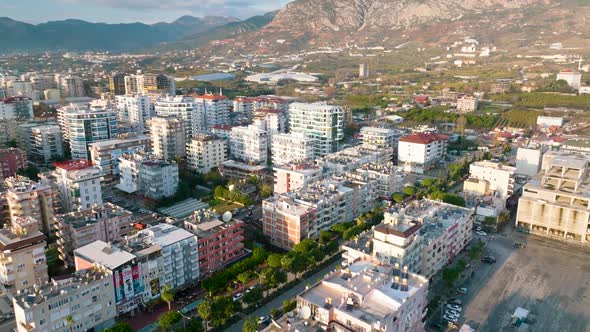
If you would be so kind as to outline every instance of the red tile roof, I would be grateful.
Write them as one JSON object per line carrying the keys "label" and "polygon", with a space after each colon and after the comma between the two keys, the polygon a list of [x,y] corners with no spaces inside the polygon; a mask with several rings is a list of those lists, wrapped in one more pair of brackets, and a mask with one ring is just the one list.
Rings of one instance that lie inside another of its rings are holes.
{"label": "red tile roof", "polygon": [[413,143],[420,144],[427,144],[431,143],[435,141],[443,140],[447,140],[448,136],[436,133],[416,133],[401,138],[400,141],[403,142]]}

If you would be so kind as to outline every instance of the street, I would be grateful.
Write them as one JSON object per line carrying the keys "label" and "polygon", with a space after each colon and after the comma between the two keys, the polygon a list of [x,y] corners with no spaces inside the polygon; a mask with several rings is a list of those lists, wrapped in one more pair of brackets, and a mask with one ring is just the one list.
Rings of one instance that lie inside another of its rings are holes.
{"label": "street", "polygon": [[[315,283],[320,280],[329,272],[335,270],[337,265],[341,264],[341,260],[337,260],[337,261],[324,268],[305,280],[303,280],[297,285],[276,298],[250,315],[255,317],[266,316],[270,316],[270,312],[272,308],[279,309],[282,307],[282,301],[294,298],[300,293],[304,291],[306,286]],[[234,332],[242,332],[243,320],[241,320],[228,328],[225,331]]]}
{"label": "street", "polygon": [[[532,236],[527,236],[515,232],[511,229],[487,241],[484,255],[494,256],[498,261],[493,264],[480,264],[473,277],[463,284],[457,286],[468,288],[467,294],[458,297],[464,302],[463,316],[459,323],[468,323],[473,327],[478,327],[478,331],[511,331],[516,329],[511,324],[511,315],[518,306],[530,311],[529,322],[533,331],[587,331],[590,327],[590,313],[587,309],[590,305],[590,282],[587,277],[590,270],[590,263],[587,258],[590,250],[586,248]],[[525,243],[526,247],[522,249],[513,248],[514,241]]]}

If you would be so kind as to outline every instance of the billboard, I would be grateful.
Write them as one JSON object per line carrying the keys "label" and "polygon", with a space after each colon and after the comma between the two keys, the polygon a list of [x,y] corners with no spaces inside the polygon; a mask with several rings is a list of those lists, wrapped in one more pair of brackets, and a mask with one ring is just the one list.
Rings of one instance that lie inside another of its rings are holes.
{"label": "billboard", "polygon": [[132,283],[135,294],[142,294],[144,290],[143,279],[142,281],[141,270],[141,265],[137,265],[132,267]]}
{"label": "billboard", "polygon": [[159,278],[155,278],[150,281],[150,284],[151,296],[154,297],[160,294],[160,283]]}
{"label": "billboard", "polygon": [[125,299],[129,299],[133,297],[134,295],[133,283],[132,276],[132,269],[129,265],[122,270],[122,273],[124,296]]}

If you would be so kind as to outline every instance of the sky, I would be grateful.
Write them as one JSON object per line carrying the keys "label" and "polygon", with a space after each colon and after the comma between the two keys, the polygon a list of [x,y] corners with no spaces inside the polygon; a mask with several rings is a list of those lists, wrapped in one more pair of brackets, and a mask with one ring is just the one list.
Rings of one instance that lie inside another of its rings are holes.
{"label": "sky", "polygon": [[73,18],[93,22],[118,23],[141,22],[145,23],[170,22],[184,15],[201,16],[212,15],[231,16],[243,19],[256,15],[279,9],[290,0],[0,0],[0,17],[5,16],[20,21],[37,24],[49,21]]}

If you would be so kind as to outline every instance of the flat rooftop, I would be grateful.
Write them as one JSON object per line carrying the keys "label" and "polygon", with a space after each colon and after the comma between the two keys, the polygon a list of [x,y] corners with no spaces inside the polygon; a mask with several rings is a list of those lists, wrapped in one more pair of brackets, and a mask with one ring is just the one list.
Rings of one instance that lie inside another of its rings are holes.
{"label": "flat rooftop", "polygon": [[91,263],[97,263],[104,266],[109,269],[112,270],[129,262],[136,258],[136,256],[117,247],[99,240],[82,247],[74,250],[74,255]]}
{"label": "flat rooftop", "polygon": [[176,219],[181,219],[187,217],[191,215],[195,212],[201,210],[210,208],[208,204],[201,201],[193,198],[189,198],[166,208],[162,208],[157,211],[163,214],[172,217]]}
{"label": "flat rooftop", "polygon": [[108,202],[100,206],[94,207],[88,210],[82,211],[76,211],[54,217],[59,221],[66,224],[69,224],[75,228],[80,228],[98,222],[99,220],[114,219],[114,218],[131,217],[133,214],[129,211],[117,205]]}

